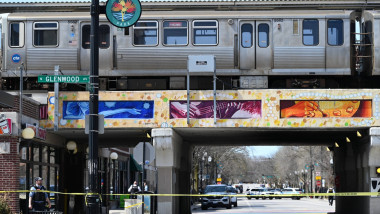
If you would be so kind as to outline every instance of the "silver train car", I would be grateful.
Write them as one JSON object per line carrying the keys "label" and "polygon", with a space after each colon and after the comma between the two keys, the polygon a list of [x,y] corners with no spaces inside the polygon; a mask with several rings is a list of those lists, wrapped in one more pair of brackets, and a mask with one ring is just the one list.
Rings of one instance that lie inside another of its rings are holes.
{"label": "silver train car", "polygon": [[[100,15],[99,40],[99,60],[100,90],[165,90],[186,88],[187,61],[189,55],[214,55],[216,60],[216,72],[218,79],[218,88],[223,89],[244,88],[351,87],[342,85],[349,80],[356,79],[358,65],[358,52],[362,49],[355,48],[355,21],[360,17],[355,11],[343,10],[312,10],[232,11],[198,10],[190,11],[144,11],[140,19],[134,26],[124,29],[115,27],[108,22],[104,15]],[[51,89],[51,85],[37,83],[37,75],[53,75],[54,66],[59,65],[63,75],[88,75],[90,67],[90,13],[75,12],[47,13],[20,13],[0,14],[1,36],[1,68],[2,88],[6,90],[17,90],[21,64],[25,71],[24,77],[29,78],[26,88],[31,90],[44,89]],[[212,89],[212,74],[201,73],[191,77],[191,89]],[[380,74],[380,63],[375,60],[374,69],[358,73],[371,76]],[[83,90],[83,86],[70,85],[61,87],[66,90]]]}

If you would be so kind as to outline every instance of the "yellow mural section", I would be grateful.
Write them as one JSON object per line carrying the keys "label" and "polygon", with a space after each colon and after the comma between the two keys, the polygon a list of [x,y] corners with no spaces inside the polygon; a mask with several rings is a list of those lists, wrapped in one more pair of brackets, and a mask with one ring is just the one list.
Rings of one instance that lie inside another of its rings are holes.
{"label": "yellow mural section", "polygon": [[[186,90],[176,91],[162,91],[104,92],[99,92],[99,101],[154,101],[154,118],[150,119],[105,119],[105,128],[138,127],[154,128],[167,127],[269,127],[276,128],[309,127],[313,127],[317,128],[322,127],[368,127],[380,125],[380,90],[351,90],[320,90],[314,89],[292,90],[264,90],[229,90],[217,91],[217,100],[239,101],[246,100],[261,100],[261,117],[248,119],[218,119],[215,126],[213,118],[199,119],[190,119],[190,124],[187,124],[187,118],[170,118],[170,101],[183,101],[187,99]],[[318,100],[316,101],[331,100],[338,101],[343,100],[366,101],[371,103],[372,107],[371,116],[365,117],[339,118],[341,117],[327,117],[312,118],[314,117],[282,118],[281,115],[280,102],[284,100],[302,101]],[[85,120],[81,119],[77,120],[66,120],[62,118],[62,111],[63,101],[89,101],[89,92],[61,92],[59,95],[59,110],[60,114],[59,123],[59,128],[83,129],[85,125]],[[49,129],[54,128],[54,111],[55,105],[51,101],[54,96],[54,92],[50,92],[48,99],[48,120],[40,121],[40,126]],[[213,91],[191,91],[190,96],[190,100],[213,100]]]}

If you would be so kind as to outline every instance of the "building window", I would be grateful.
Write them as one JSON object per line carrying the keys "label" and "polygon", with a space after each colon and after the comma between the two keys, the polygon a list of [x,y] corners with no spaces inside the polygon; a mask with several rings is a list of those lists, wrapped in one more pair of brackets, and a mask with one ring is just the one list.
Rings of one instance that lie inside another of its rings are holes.
{"label": "building window", "polygon": [[139,21],[134,25],[133,29],[134,37],[133,44],[137,46],[156,46],[158,43],[158,23],[155,21]]}
{"label": "building window", "polygon": [[267,24],[259,24],[258,27],[258,46],[262,48],[265,48],[269,46],[269,25]]}
{"label": "building window", "polygon": [[343,20],[339,19],[330,19],[327,24],[328,26],[327,28],[328,44],[332,46],[338,46],[343,45],[344,41],[343,30]]}
{"label": "building window", "polygon": [[187,22],[185,21],[165,21],[163,22],[164,34],[164,45],[187,45],[188,43],[188,31]]}
{"label": "building window", "polygon": [[34,46],[58,46],[58,23],[56,22],[35,22],[33,26],[34,36]]}
{"label": "building window", "polygon": [[193,41],[194,45],[217,45],[218,41],[218,25],[217,21],[207,21],[204,20],[200,21],[194,21],[193,24],[193,33],[194,37]]}
{"label": "building window", "polygon": [[241,44],[243,48],[248,48],[252,47],[253,35],[253,28],[251,24],[243,24],[241,27]]}
{"label": "building window", "polygon": [[317,19],[312,19],[308,20],[303,20],[303,44],[309,46],[315,46],[319,44],[319,24]]}
{"label": "building window", "polygon": [[16,22],[18,23],[11,23],[10,26],[10,47],[23,47],[24,45],[24,23],[20,22]]}
{"label": "building window", "polygon": [[[99,48],[104,49],[105,49],[109,48],[110,44],[110,27],[107,25],[100,25],[99,28]],[[91,26],[89,25],[83,25],[82,30],[82,48],[85,49],[90,49],[90,40]]]}

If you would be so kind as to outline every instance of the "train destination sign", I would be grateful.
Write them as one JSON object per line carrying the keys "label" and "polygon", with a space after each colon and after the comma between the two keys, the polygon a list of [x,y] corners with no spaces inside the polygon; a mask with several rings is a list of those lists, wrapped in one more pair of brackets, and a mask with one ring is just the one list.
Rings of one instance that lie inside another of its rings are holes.
{"label": "train destination sign", "polygon": [[89,75],[39,75],[38,78],[38,83],[88,83],[90,82],[90,78]]}
{"label": "train destination sign", "polygon": [[110,23],[117,27],[121,28],[125,28],[131,26],[136,23],[139,19],[141,15],[142,10],[141,8],[141,4],[139,0],[108,0],[106,4],[106,16]]}

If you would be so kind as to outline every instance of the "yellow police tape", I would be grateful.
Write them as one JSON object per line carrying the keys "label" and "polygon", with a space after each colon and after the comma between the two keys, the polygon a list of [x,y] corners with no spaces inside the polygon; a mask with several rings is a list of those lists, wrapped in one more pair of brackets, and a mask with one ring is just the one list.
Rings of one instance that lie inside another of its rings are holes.
{"label": "yellow police tape", "polygon": [[142,202],[135,204],[125,207],[124,206],[125,209],[137,206],[141,205],[145,202]]}
{"label": "yellow police tape", "polygon": [[285,194],[271,195],[267,194],[263,195],[247,195],[243,194],[229,195],[222,195],[188,194],[149,194],[151,193],[145,194],[110,194],[88,193],[67,193],[54,191],[42,190],[38,190],[34,191],[30,190],[15,190],[13,191],[0,191],[0,195],[2,193],[16,193],[39,192],[44,192],[53,194],[70,195],[81,195],[85,196],[90,195],[98,195],[102,198],[102,195],[109,196],[124,196],[139,195],[154,196],[177,197],[197,197],[210,196],[243,197],[264,197],[262,196],[269,197],[304,197],[325,196],[379,196],[380,198],[380,192],[351,192],[329,193],[313,193],[291,194]]}
{"label": "yellow police tape", "polygon": [[[241,194],[231,195],[216,195],[194,194],[110,194],[88,193],[66,193],[53,191],[43,190],[38,190],[34,191],[28,190],[17,190],[13,191],[0,191],[0,193],[16,193],[39,192],[44,192],[52,194],[71,195],[82,195],[86,196],[85,199],[86,207],[87,205],[87,195],[98,195],[101,202],[102,200],[102,196],[128,196],[135,195],[154,196],[177,197],[202,197],[206,196],[208,197],[212,196],[233,197],[247,197],[251,198],[272,197],[282,197],[280,198],[289,197],[305,197],[328,196],[345,196],[343,197],[350,196],[375,196],[380,197],[380,192],[352,192],[330,193],[313,193],[291,194],[285,194],[271,195],[267,194],[263,195],[245,195]],[[139,206],[145,202],[142,202],[125,207],[127,209],[132,207]]]}

